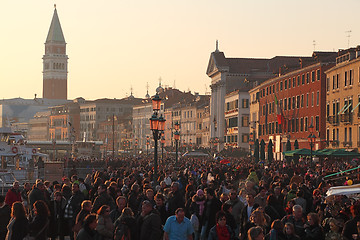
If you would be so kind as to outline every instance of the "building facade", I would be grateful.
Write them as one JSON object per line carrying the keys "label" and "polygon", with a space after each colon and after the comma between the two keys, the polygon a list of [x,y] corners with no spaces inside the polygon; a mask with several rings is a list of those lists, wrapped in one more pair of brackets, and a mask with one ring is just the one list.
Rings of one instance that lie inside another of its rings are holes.
{"label": "building facade", "polygon": [[78,102],[73,102],[62,105],[50,107],[49,126],[49,134],[50,140],[61,141],[68,141],[72,142],[80,140],[80,107]]}
{"label": "building facade", "polygon": [[249,125],[250,121],[249,114],[250,114],[249,107],[249,93],[236,90],[230,93],[225,96],[225,123],[226,127],[225,138],[225,148],[241,148],[247,151],[249,150]]}
{"label": "building facade", "polygon": [[280,67],[290,67],[299,66],[298,57],[276,57],[269,59],[236,58],[226,58],[223,52],[219,51],[217,46],[215,51],[211,53],[206,73],[211,79],[211,91],[210,112],[211,116],[210,123],[211,127],[210,128],[211,140],[215,139],[220,142],[217,145],[218,151],[223,149],[224,145],[225,127],[226,129],[224,114],[225,116],[225,95],[236,90],[247,93],[252,88],[266,80],[272,78],[277,75]]}
{"label": "building facade", "polygon": [[67,84],[68,62],[68,57],[66,54],[66,44],[58,16],[56,8],[55,8],[52,20],[45,44],[45,55],[43,55],[43,98],[50,99],[67,99]]}
{"label": "building facade", "polygon": [[360,47],[348,49],[343,51],[339,51],[338,56],[336,59],[336,65],[332,68],[326,71],[327,80],[326,83],[326,114],[327,118],[326,125],[326,137],[328,148],[343,148],[359,150],[360,142],[360,113],[359,109],[360,101]]}
{"label": "building facade", "polygon": [[[259,124],[258,128],[259,141],[264,140],[267,144],[271,138],[274,146],[275,159],[280,160],[288,140],[291,142],[293,150],[295,141],[299,143],[299,148],[311,148],[307,138],[311,134],[316,135],[314,150],[325,148],[326,113],[325,115],[326,89],[325,90],[326,79],[325,71],[333,66],[336,58],[336,53],[332,52],[328,53],[314,52],[311,60],[300,60],[301,65],[299,69],[289,71],[265,82],[259,86]],[[314,131],[310,132],[309,126],[314,126]]]}
{"label": "building facade", "polygon": [[50,139],[49,136],[49,121],[50,111],[46,111],[42,112],[39,112],[35,114],[33,118],[29,120],[29,131],[27,135],[27,139],[30,141],[47,141]]}

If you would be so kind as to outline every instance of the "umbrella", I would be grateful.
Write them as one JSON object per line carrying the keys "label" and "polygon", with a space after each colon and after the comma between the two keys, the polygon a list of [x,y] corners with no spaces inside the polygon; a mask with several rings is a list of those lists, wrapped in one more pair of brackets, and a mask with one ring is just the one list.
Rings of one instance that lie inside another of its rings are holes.
{"label": "umbrella", "polygon": [[260,143],[260,159],[264,161],[265,159],[265,143],[263,139],[262,139]]}
{"label": "umbrella", "polygon": [[255,141],[254,148],[254,152],[255,162],[259,162],[259,141],[257,138]]}
{"label": "umbrella", "polygon": [[273,144],[271,139],[270,138],[268,145],[268,161],[270,164],[273,160]]}
{"label": "umbrella", "polygon": [[231,162],[227,159],[223,159],[219,162],[222,164],[228,164]]}

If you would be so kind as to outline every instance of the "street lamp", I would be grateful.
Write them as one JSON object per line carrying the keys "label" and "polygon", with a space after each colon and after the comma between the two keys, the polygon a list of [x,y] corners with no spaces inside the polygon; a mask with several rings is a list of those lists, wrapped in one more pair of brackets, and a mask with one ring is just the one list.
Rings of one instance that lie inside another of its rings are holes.
{"label": "street lamp", "polygon": [[149,136],[146,136],[146,153],[148,156],[148,148],[150,143]]}
{"label": "street lamp", "polygon": [[190,137],[189,142],[189,148],[190,146],[189,150],[192,151],[192,139]]}
{"label": "street lamp", "polygon": [[138,144],[138,140],[136,137],[135,142],[135,155],[137,155],[137,148]]}
{"label": "street lamp", "polygon": [[313,158],[313,148],[315,144],[316,138],[317,137],[313,134],[314,128],[315,127],[311,124],[309,127],[310,136],[309,134],[308,139],[310,145],[311,155],[311,163],[309,164],[312,164]]}
{"label": "street lamp", "polygon": [[157,93],[153,98],[152,100],[153,108],[153,114],[151,118],[150,119],[150,128],[153,133],[154,143],[154,182],[156,185],[157,177],[157,153],[158,141],[160,138],[162,133],[163,133],[165,126],[165,121],[166,121],[162,116],[158,117],[161,103],[161,99]]}
{"label": "street lamp", "polygon": [[163,131],[162,133],[161,140],[162,154],[162,163],[164,163],[164,151],[165,139]]}
{"label": "street lamp", "polygon": [[174,124],[174,127],[175,131],[174,136],[176,149],[176,153],[175,166],[177,166],[178,156],[178,143],[180,139],[180,131],[179,133],[180,125],[178,121]]}

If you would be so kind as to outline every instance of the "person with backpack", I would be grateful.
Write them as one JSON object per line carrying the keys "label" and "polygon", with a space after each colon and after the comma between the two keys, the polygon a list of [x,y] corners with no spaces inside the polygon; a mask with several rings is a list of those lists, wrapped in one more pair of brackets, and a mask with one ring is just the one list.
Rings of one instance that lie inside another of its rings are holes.
{"label": "person with backpack", "polygon": [[136,221],[134,217],[134,215],[130,207],[125,207],[122,211],[120,217],[116,220],[114,224],[115,228],[114,236],[114,240],[127,240],[136,239]]}

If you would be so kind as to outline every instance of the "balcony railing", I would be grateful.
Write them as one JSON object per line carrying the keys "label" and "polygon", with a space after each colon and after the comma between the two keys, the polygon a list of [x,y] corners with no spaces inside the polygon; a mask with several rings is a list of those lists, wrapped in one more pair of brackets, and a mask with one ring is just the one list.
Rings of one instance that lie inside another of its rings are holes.
{"label": "balcony railing", "polygon": [[335,140],[334,139],[331,143],[332,147],[338,147],[339,145],[339,141]]}
{"label": "balcony railing", "polygon": [[342,143],[344,147],[352,147],[352,142],[344,142]]}
{"label": "balcony railing", "polygon": [[338,115],[334,115],[332,116],[328,116],[327,119],[328,122],[333,125],[338,125],[339,123],[339,117]]}
{"label": "balcony railing", "polygon": [[343,113],[345,114],[340,114],[340,121],[344,123],[351,123],[352,121],[352,113]]}

